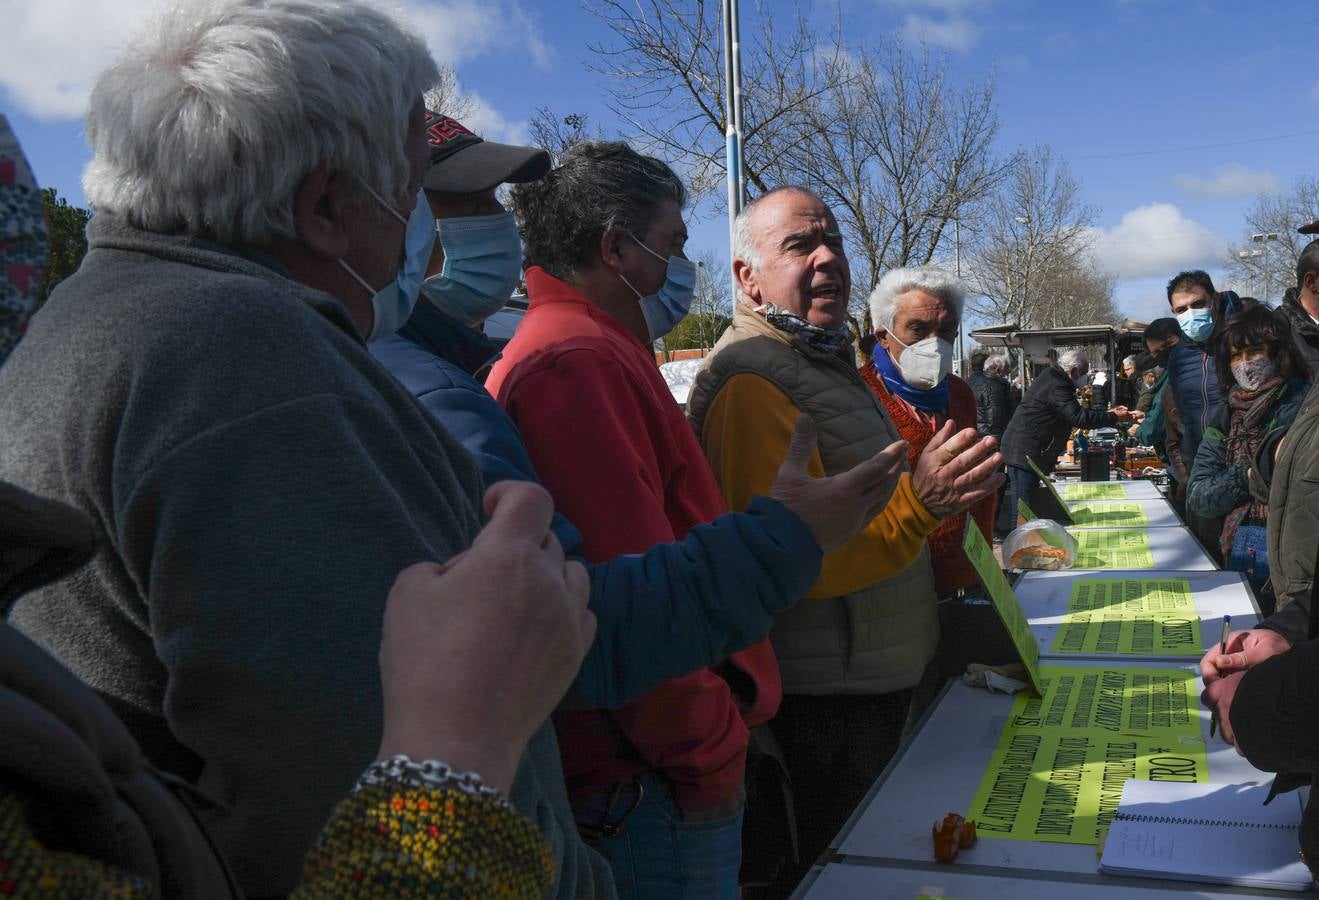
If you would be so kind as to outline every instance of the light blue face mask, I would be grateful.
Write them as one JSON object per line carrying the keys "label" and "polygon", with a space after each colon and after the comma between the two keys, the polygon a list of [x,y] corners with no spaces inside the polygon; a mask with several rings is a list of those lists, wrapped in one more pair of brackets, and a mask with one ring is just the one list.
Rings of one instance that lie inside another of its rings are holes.
{"label": "light blue face mask", "polygon": [[1184,334],[1191,340],[1198,343],[1208,338],[1213,328],[1212,312],[1208,308],[1200,309],[1191,308],[1175,316]]}
{"label": "light blue face mask", "polygon": [[515,289],[521,272],[521,243],[513,216],[507,212],[492,215],[459,217],[437,220],[438,239],[445,253],[442,272],[423,281],[421,293],[440,310],[470,327],[476,327],[505,304]]}
{"label": "light blue face mask", "polygon": [[404,247],[404,260],[394,280],[377,292],[341,258],[337,262],[372,296],[373,324],[366,340],[372,342],[386,338],[397,332],[407,321],[415,307],[436,237],[433,218],[423,189],[418,191],[416,204],[407,219],[365,184],[367,190],[391,215],[405,226]]}
{"label": "light blue face mask", "polygon": [[[668,334],[689,312],[694,296],[697,267],[696,262],[672,254],[667,258],[666,279],[657,293],[643,296],[620,272],[620,277],[637,295],[651,341],[656,341]],[[657,259],[665,259],[629,232],[629,236],[641,247]]]}

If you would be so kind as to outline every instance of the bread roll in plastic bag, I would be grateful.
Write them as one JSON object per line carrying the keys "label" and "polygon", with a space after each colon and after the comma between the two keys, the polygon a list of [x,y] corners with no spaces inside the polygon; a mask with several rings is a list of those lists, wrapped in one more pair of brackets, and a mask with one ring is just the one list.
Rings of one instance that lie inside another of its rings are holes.
{"label": "bread roll in plastic bag", "polygon": [[1078,543],[1059,522],[1046,519],[1034,519],[1013,530],[1002,543],[1002,556],[1005,567],[1020,569],[1051,570],[1070,568],[1074,563],[1078,550]]}

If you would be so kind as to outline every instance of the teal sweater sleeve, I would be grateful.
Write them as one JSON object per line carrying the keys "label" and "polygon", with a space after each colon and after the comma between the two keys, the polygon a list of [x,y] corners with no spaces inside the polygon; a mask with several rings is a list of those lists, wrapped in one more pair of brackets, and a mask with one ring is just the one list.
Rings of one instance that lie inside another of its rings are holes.
{"label": "teal sweater sleeve", "polygon": [[[656,544],[645,552],[587,566],[591,579],[590,607],[597,617],[597,636],[569,693],[568,705],[590,708],[618,708],[662,683],[719,662],[768,635],[775,614],[792,606],[809,591],[820,572],[822,553],[804,522],[772,498],[756,497],[745,512],[731,512],[691,529],[682,541]],[[506,479],[540,481],[514,422],[487,391],[455,362],[410,341],[398,338],[372,346],[373,353],[475,458],[487,485]],[[579,554],[582,540],[571,521],[556,512],[553,527],[567,554]]]}

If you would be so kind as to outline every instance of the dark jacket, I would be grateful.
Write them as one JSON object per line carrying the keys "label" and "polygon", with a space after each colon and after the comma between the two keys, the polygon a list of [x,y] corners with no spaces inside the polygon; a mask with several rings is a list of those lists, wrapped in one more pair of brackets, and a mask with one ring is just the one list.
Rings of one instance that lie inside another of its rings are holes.
{"label": "dark jacket", "polygon": [[1167,462],[1173,477],[1181,487],[1183,495],[1190,480],[1190,461],[1183,456],[1181,448],[1184,431],[1182,416],[1176,404],[1171,386],[1165,386],[1161,394],[1161,398],[1164,417],[1164,446]]}
{"label": "dark jacket", "polygon": [[[1307,614],[1301,632],[1295,635],[1292,649],[1249,668],[1239,683],[1229,713],[1237,748],[1253,766],[1264,771],[1279,773],[1271,788],[1271,796],[1309,784],[1311,788],[1310,798],[1302,817],[1300,840],[1302,855],[1312,872],[1319,876],[1319,726],[1319,691],[1314,690],[1319,681],[1319,641]],[[1309,564],[1313,568],[1315,561],[1313,554]]]}
{"label": "dark jacket", "polygon": [[1072,430],[1115,426],[1117,421],[1114,412],[1082,408],[1077,401],[1074,386],[1064,370],[1055,364],[1043,369],[1030,386],[1010,422],[1002,442],[1002,450],[1007,464],[1020,468],[1028,468],[1026,457],[1032,457],[1045,474],[1052,472]]}
{"label": "dark jacket", "polygon": [[[597,637],[575,681],[573,701],[588,708],[617,708],[663,682],[716,663],[768,635],[775,614],[794,605],[809,590],[820,572],[821,551],[803,522],[776,501],[762,497],[754,500],[746,513],[726,513],[710,523],[695,526],[681,542],[658,544],[643,554],[622,556],[603,564],[587,564],[592,584],[590,607],[597,617]],[[479,331],[466,327],[423,300],[399,335],[369,345],[372,353],[478,461],[486,485],[507,479],[539,481],[514,421],[474,377],[496,357],[494,346]],[[553,527],[567,554],[579,555],[583,539],[571,522],[556,512]]]}
{"label": "dark jacket", "polygon": [[1166,408],[1163,399],[1168,377],[1166,370],[1157,379],[1152,389],[1147,394],[1151,399],[1144,419],[1134,431],[1134,436],[1142,445],[1154,447],[1161,458],[1165,458],[1163,449],[1166,436],[1165,429]]}
{"label": "dark jacket", "polygon": [[[248,894],[271,895],[292,890],[311,842],[379,746],[382,710],[378,657],[384,602],[399,571],[418,560],[445,561],[470,545],[482,522],[480,473],[471,457],[370,354],[341,302],[294,280],[276,263],[200,239],[144,232],[101,212],[88,226],[90,248],[79,270],[57,287],[0,373],[0,477],[88,512],[106,538],[101,553],[75,576],[19,599],[10,620],[106,698],[153,762],[185,776],[229,807],[205,811],[205,819]],[[557,757],[548,756],[539,797],[562,786]],[[561,880],[584,877],[575,860],[561,861]],[[518,780],[534,777],[528,752]],[[540,808],[520,808],[538,822]]]}
{"label": "dark jacket", "polygon": [[971,388],[976,400],[977,410],[977,431],[982,436],[993,436],[1001,439],[1006,431],[1011,415],[1010,387],[1006,380],[1000,377],[987,375],[980,369],[968,376],[967,383]]}
{"label": "dark jacket", "polygon": [[1215,325],[1212,335],[1203,343],[1196,343],[1185,337],[1170,350],[1168,363],[1169,381],[1181,417],[1184,430],[1181,445],[1182,455],[1189,465],[1194,461],[1203,433],[1223,399],[1217,378],[1213,349],[1215,339],[1229,318],[1240,310],[1240,300],[1235,292],[1225,291],[1220,293],[1215,301]]}
{"label": "dark jacket", "polygon": [[[2,620],[18,595],[60,578],[88,560],[96,544],[91,518],[69,507],[37,497],[0,481],[0,722],[4,722],[0,746],[0,796],[18,799],[24,822],[45,851],[92,860],[143,880],[155,897],[238,898],[239,892],[191,810],[201,802],[186,785],[152,770],[124,726],[95,695],[44,651]],[[21,878],[25,867],[19,863],[6,877]],[[60,863],[52,858],[53,874],[61,874]],[[0,871],[0,894],[6,876]],[[29,866],[25,874],[36,880]]]}
{"label": "dark jacket", "polygon": [[1278,308],[1276,312],[1288,325],[1292,333],[1295,344],[1300,354],[1305,361],[1312,380],[1319,375],[1319,327],[1295,297],[1288,297]]}
{"label": "dark jacket", "polygon": [[[1289,428],[1275,430],[1264,437],[1251,477],[1251,492],[1257,499],[1266,497],[1269,507],[1267,536],[1271,583],[1277,598],[1277,611],[1262,623],[1295,643],[1306,638],[1311,617],[1310,600],[1316,553],[1319,548],[1319,392],[1311,387]],[[1284,437],[1285,441],[1279,449],[1278,442]]]}
{"label": "dark jacket", "polygon": [[1156,394],[1154,388],[1149,390],[1141,390],[1135,406],[1136,411],[1148,414],[1156,398]]}
{"label": "dark jacket", "polygon": [[[1251,499],[1247,475],[1250,465],[1229,463],[1226,457],[1228,436],[1230,432],[1232,411],[1228,403],[1222,402],[1205,432],[1192,467],[1187,496],[1187,508],[1198,515],[1206,517],[1222,517]],[[1289,427],[1295,418],[1308,388],[1308,382],[1295,378],[1286,382],[1261,425],[1261,435]]]}

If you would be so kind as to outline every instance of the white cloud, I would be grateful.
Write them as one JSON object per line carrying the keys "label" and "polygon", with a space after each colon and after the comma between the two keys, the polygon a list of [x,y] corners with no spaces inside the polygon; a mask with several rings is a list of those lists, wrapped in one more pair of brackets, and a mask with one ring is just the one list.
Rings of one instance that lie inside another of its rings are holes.
{"label": "white cloud", "polygon": [[968,19],[955,15],[939,20],[917,14],[907,14],[899,31],[904,37],[958,51],[968,50],[976,44],[979,38],[979,28]]}
{"label": "white cloud", "polygon": [[51,120],[79,118],[85,111],[86,101],[96,75],[112,61],[120,48],[159,8],[156,3],[124,0],[112,4],[95,0],[44,0],[37,2],[7,4],[6,26],[0,30],[0,81],[15,102],[34,117]]}
{"label": "white cloud", "polygon": [[1317,83],[1311,87],[1310,95],[1313,102],[1319,103],[1319,83]]}
{"label": "white cloud", "polygon": [[1168,277],[1183,269],[1220,264],[1228,252],[1227,242],[1203,226],[1187,218],[1171,203],[1154,203],[1127,212],[1116,226],[1108,229],[1089,228],[1092,251],[1099,265],[1121,279],[1156,277]]}
{"label": "white cloud", "polygon": [[531,142],[528,123],[524,121],[510,121],[493,108],[478,94],[466,92],[473,105],[473,111],[463,119],[463,124],[472,131],[486,139],[498,142],[525,145]]}
{"label": "white cloud", "polygon": [[456,66],[463,62],[491,52],[506,53],[513,47],[521,59],[525,54],[536,67],[547,68],[552,58],[552,51],[542,38],[537,20],[513,0],[402,0],[396,8],[423,34],[437,61]]}
{"label": "white cloud", "polygon": [[[131,38],[165,6],[167,0],[43,0],[5,3],[6,22],[0,33],[0,84],[15,104],[34,117],[51,121],[81,118],[94,80]],[[456,65],[487,53],[517,48],[520,65],[525,59],[542,68],[550,64],[552,51],[542,38],[536,20],[515,0],[407,0],[395,6],[423,35],[438,62]]]}
{"label": "white cloud", "polygon": [[885,4],[891,7],[902,8],[933,9],[949,15],[974,10],[985,10],[992,4],[993,0],[884,0]]}
{"label": "white cloud", "polygon": [[1233,163],[1218,168],[1211,177],[1202,177],[1186,174],[1175,175],[1172,181],[1193,196],[1204,198],[1243,196],[1253,196],[1263,193],[1271,193],[1279,190],[1279,182],[1271,172],[1266,170],[1251,170],[1238,163]]}

